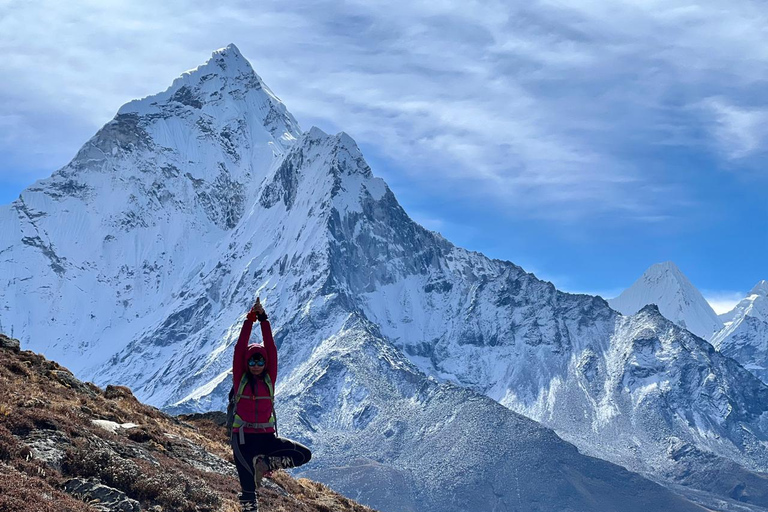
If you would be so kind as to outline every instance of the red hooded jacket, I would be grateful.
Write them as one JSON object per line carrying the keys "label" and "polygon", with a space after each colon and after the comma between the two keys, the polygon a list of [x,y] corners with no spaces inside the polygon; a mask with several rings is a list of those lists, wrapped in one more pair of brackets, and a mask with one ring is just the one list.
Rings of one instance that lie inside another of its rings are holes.
{"label": "red hooded jacket", "polygon": [[[233,363],[233,378],[235,390],[239,387],[242,377],[248,371],[247,360],[256,353],[261,353],[266,361],[265,373],[269,375],[273,388],[276,384],[278,364],[277,350],[273,338],[270,325],[268,320],[260,321],[263,344],[248,344],[250,338],[253,322],[256,318],[255,313],[249,313],[244,323],[235,349]],[[256,396],[269,397],[269,390],[263,378],[257,376],[254,380],[254,386],[246,385],[242,398],[236,405],[236,412],[243,421],[250,423],[268,423],[274,408],[270,400],[253,400],[248,397]],[[244,433],[272,433],[276,430],[272,427],[258,429],[245,427]],[[239,428],[233,428],[233,432],[239,432]]]}

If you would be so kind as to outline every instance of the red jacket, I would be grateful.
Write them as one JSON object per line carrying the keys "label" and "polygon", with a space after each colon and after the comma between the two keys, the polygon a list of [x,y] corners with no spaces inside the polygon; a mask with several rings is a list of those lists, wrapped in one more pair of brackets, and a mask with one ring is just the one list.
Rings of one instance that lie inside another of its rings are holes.
{"label": "red jacket", "polygon": [[[248,344],[250,337],[254,318],[249,314],[243,325],[238,341],[235,347],[233,363],[233,379],[235,390],[239,387],[242,377],[248,371],[247,360],[256,353],[261,353],[266,361],[265,372],[271,380],[273,388],[276,384],[278,364],[277,350],[273,338],[270,325],[268,320],[260,321],[263,344]],[[236,405],[236,412],[243,421],[250,423],[268,423],[274,409],[270,400],[253,400],[254,392],[255,396],[268,397],[270,392],[263,378],[257,376],[254,380],[255,386],[246,385],[242,398]],[[244,433],[271,433],[276,431],[273,427],[257,429],[246,427]],[[233,432],[239,432],[239,428],[233,428]]]}

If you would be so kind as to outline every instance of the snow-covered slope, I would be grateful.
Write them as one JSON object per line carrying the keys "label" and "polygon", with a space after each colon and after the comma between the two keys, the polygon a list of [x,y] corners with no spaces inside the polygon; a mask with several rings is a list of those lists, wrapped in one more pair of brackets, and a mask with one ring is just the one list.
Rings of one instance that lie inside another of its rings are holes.
{"label": "snow-covered slope", "polygon": [[724,316],[726,320],[723,328],[713,336],[712,343],[722,353],[736,360],[764,382],[768,384],[768,281],[762,280],[756,285],[744,299],[737,304],[735,308]]}
{"label": "snow-covered slope", "polygon": [[722,328],[723,323],[706,300],[674,263],[666,262],[652,265],[633,285],[618,296],[608,301],[611,307],[625,315],[632,315],[649,304],[656,304],[663,315],[675,323],[702,338],[708,340],[714,333]]}
{"label": "snow-covered slope", "polygon": [[[765,387],[745,372],[727,376],[730,369],[681,330],[654,319],[663,354],[657,366],[659,398],[644,386],[629,385],[636,363],[648,359],[644,343],[632,343],[635,320],[622,318],[598,297],[564,294],[513,264],[462,249],[411,221],[383,181],[374,177],[354,141],[347,134],[328,135],[316,128],[304,132],[233,46],[215,53],[208,63],[182,76],[166,92],[127,104],[61,171],[25,190],[17,201],[0,209],[0,328],[73,369],[82,378],[129,385],[142,400],[177,411],[222,408],[230,383],[231,351],[243,317],[256,295],[261,296],[270,314],[281,359],[278,397],[284,408],[279,421],[284,432],[304,436],[327,460],[341,463],[342,453],[375,459],[371,474],[413,478],[415,502],[430,504],[428,510],[461,510],[455,502],[464,485],[441,491],[433,484],[446,469],[431,458],[434,471],[418,465],[416,454],[446,454],[455,461],[455,449],[473,441],[478,429],[440,420],[471,401],[482,424],[505,423],[495,438],[501,446],[517,446],[516,427],[551,441],[552,435],[495,403],[551,424],[585,451],[664,478],[682,466],[668,451],[667,431],[650,427],[675,416],[691,419],[686,429],[676,422],[671,429],[687,447],[746,468],[765,468]],[[539,510],[556,510],[534,496],[536,478],[561,471],[583,481],[573,467],[589,467],[595,484],[636,490],[642,504],[656,492],[608,466],[591,466],[586,457],[546,459],[545,451],[574,450],[549,441],[530,459],[507,459],[485,446],[463,468],[467,482],[488,482],[489,467],[511,481],[513,469],[527,460],[542,471],[519,488],[521,501],[541,503]],[[574,499],[573,511],[613,507],[613,497],[589,491]],[[688,400],[666,402],[667,386],[686,386]],[[452,389],[440,401],[402,389]],[[354,368],[380,368],[384,364],[404,371],[358,372]],[[472,391],[438,387],[435,381],[448,380]],[[494,487],[502,505],[518,498]],[[705,477],[682,482],[709,491]],[[644,441],[643,449],[625,445],[632,435]],[[674,347],[691,346],[694,364]],[[379,488],[360,486],[372,500]],[[351,477],[343,471],[334,482],[340,486]],[[640,418],[640,425],[626,424],[625,417]],[[563,496],[574,496],[573,487],[563,487]],[[592,509],[577,505],[594,499]],[[602,435],[581,435],[586,428]]]}
{"label": "snow-covered slope", "polygon": [[[311,346],[288,378],[282,383],[278,421],[283,431],[314,447],[318,466],[301,474],[316,478],[379,509],[405,511],[529,510],[533,511],[698,510],[696,506],[620,467],[579,454],[574,447],[533,421],[516,414],[488,398],[474,392],[427,378],[360,313],[349,313],[350,303],[341,293],[320,304],[313,304],[311,313],[293,323],[289,334],[282,338],[283,347]],[[293,358],[299,355],[291,350],[286,357]]]}
{"label": "snow-covered slope", "polygon": [[588,349],[572,359],[566,377],[529,413],[591,454],[605,457],[633,469],[647,473],[674,474],[681,458],[673,455],[685,447],[694,447],[720,459],[723,464],[729,458],[754,471],[764,471],[768,464],[766,425],[768,418],[768,389],[734,361],[717,353],[711,345],[668,321],[655,306],[647,306],[635,315],[618,319],[608,350],[602,353]]}
{"label": "snow-covered slope", "polygon": [[[116,352],[141,333],[150,332],[169,318],[169,311],[193,311],[196,303],[203,309],[205,297],[185,297],[185,284],[197,281],[206,261],[227,250],[217,247],[252,209],[252,201],[273,167],[301,133],[293,117],[261,81],[235,46],[216,52],[209,62],[181,76],[163,93],[129,103],[83,147],[67,166],[25,190],[16,201],[0,209],[0,282],[0,326],[52,358],[66,361],[75,372],[89,378]],[[209,320],[200,314],[186,320],[202,324]],[[169,346],[176,338],[155,341]]]}

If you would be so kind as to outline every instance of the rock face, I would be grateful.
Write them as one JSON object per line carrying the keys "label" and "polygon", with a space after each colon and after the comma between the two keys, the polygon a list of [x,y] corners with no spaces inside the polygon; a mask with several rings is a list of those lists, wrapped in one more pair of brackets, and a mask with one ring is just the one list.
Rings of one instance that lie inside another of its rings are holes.
{"label": "rock face", "polygon": [[768,383],[768,281],[763,280],[757,284],[743,300],[730,312],[724,315],[725,326],[713,336],[712,343],[719,351],[737,361],[765,383]]}
{"label": "rock face", "polygon": [[[752,471],[764,471],[768,464],[768,454],[765,450],[768,403],[768,389],[734,361],[720,354],[708,343],[671,323],[653,306],[647,306],[636,315],[619,320],[608,350],[596,357],[588,350],[571,362],[571,367],[560,388],[554,390],[536,416],[593,455],[605,456],[610,450],[610,458],[627,467],[647,473],[673,474],[683,462],[686,450],[695,449],[721,462],[736,461]],[[614,440],[609,448],[602,445],[605,439]]]}
{"label": "rock face", "polygon": [[[353,140],[346,134],[329,135],[314,127],[305,133],[232,45],[215,53],[210,61],[176,80],[166,92],[130,103],[83,148],[69,165],[23,192],[18,200],[0,210],[0,328],[16,333],[25,345],[62,360],[82,378],[130,386],[137,398],[176,413],[223,409],[230,386],[232,347],[246,311],[260,295],[270,315],[281,360],[277,386],[280,432],[308,442],[318,455],[314,468],[337,467],[320,473],[342,489],[367,489],[358,497],[390,511],[376,481],[410,482],[392,503],[421,510],[459,511],[467,493],[483,497],[480,510],[611,510],[631,502],[642,510],[695,509],[692,505],[623,469],[582,455],[545,428],[514,413],[519,412],[551,426],[585,452],[676,482],[673,472],[684,464],[668,453],[671,433],[687,446],[745,469],[765,469],[763,384],[733,368],[652,310],[624,319],[598,297],[565,294],[513,264],[465,250],[412,222],[383,181],[375,177]],[[666,401],[671,387],[686,386],[674,401]],[[710,491],[699,479],[681,481]],[[689,358],[681,347],[693,347]]]}
{"label": "rock face", "polygon": [[119,490],[103,485],[96,479],[86,479],[77,478],[71,479],[64,483],[64,490],[70,494],[79,497],[85,501],[94,503],[92,506],[97,510],[105,512],[140,512],[140,506],[138,502],[129,498]]}
{"label": "rock face", "polygon": [[4,348],[16,351],[20,351],[20,343],[18,339],[10,338],[0,333],[0,348]]}

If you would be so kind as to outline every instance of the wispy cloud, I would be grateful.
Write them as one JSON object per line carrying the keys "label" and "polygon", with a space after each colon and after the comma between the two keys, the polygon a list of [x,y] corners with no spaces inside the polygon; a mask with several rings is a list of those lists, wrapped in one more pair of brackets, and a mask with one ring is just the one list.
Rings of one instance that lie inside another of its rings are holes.
{"label": "wispy cloud", "polygon": [[[63,161],[126,100],[162,91],[183,68],[197,65],[214,49],[234,42],[307,129],[313,123],[329,131],[342,130],[391,159],[416,185],[440,187],[496,202],[500,208],[523,216],[552,218],[562,222],[601,214],[645,223],[670,219],[681,206],[695,203],[685,186],[670,178],[673,168],[647,165],[647,155],[673,145],[708,151],[711,140],[701,135],[701,124],[717,113],[717,145],[729,159],[756,152],[765,144],[764,80],[768,69],[768,14],[760,3],[744,0],[713,0],[697,7],[679,0],[646,2],[625,0],[610,2],[545,0],[514,5],[499,1],[387,2],[223,2],[214,7],[202,2],[173,0],[159,4],[146,1],[106,3],[92,1],[13,3],[0,7],[0,49],[5,57],[1,62],[0,105],[6,110],[17,139],[0,138],[0,154],[22,160]],[[57,138],[49,127],[53,118],[68,135]],[[36,154],[22,148],[40,148],[40,133],[52,143]],[[738,107],[747,97],[754,108]]]}
{"label": "wispy cloud", "polygon": [[715,312],[718,314],[726,313],[732,310],[747,294],[743,292],[725,291],[716,291],[706,290],[701,292],[707,301]]}
{"label": "wispy cloud", "polygon": [[768,150],[768,108],[744,108],[733,105],[724,100],[713,98],[706,103],[715,116],[715,123],[713,123],[713,134],[716,138],[722,152],[732,159],[739,159],[762,153]]}

